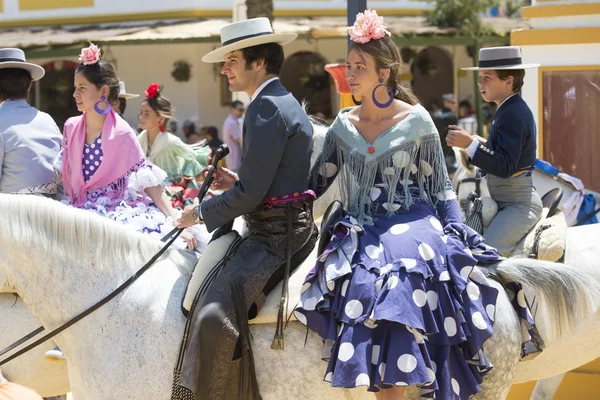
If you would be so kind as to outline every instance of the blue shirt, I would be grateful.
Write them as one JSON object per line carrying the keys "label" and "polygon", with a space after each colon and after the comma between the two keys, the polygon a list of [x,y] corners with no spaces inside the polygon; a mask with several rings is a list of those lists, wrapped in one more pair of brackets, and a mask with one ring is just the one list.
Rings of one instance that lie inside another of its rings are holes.
{"label": "blue shirt", "polygon": [[61,148],[62,136],[54,120],[47,114],[31,106],[24,100],[6,100],[0,104],[0,193],[13,193],[23,189],[53,182],[55,177],[53,163]]}

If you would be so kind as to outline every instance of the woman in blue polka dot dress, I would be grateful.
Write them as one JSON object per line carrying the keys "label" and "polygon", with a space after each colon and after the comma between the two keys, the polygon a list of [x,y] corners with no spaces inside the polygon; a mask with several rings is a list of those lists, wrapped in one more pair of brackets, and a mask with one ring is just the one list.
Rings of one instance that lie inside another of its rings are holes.
{"label": "woman in blue polka dot dress", "polygon": [[325,339],[324,358],[329,361],[325,377],[333,386],[347,388],[366,386],[380,398],[401,399],[405,386],[418,385],[424,397],[443,399],[465,399],[480,391],[479,384],[492,366],[483,350],[483,343],[492,335],[497,293],[475,264],[496,262],[499,257],[495,249],[485,245],[481,236],[463,224],[455,196],[449,181],[438,133],[428,113],[411,92],[400,85],[401,59],[397,48],[374,11],[367,10],[349,30],[353,41],[348,53],[346,77],[354,98],[361,97],[358,107],[343,109],[329,129],[323,149],[312,172],[312,187],[319,197],[337,177],[348,215],[331,225],[332,238],[303,284],[301,300],[294,313],[297,319]]}

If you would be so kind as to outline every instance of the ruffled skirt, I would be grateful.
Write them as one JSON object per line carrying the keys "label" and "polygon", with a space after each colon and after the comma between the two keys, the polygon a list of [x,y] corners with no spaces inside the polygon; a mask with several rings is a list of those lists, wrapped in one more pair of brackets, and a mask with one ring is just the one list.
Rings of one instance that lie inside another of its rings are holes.
{"label": "ruffled skirt", "polygon": [[496,301],[498,292],[475,265],[479,262],[495,262],[499,257],[494,249],[484,244],[480,236],[463,224],[453,224],[443,227],[431,205],[417,203],[408,212],[399,213],[389,218],[384,214],[376,215],[372,226],[359,226],[351,216],[335,222],[333,238],[306,279],[300,302],[295,311],[296,318],[325,339],[324,357],[329,363],[324,380],[337,387],[350,388],[366,385],[371,392],[393,386],[419,385],[424,397],[444,399],[466,399],[479,391],[483,377],[493,367],[483,350],[483,343],[492,336]]}
{"label": "ruffled skirt", "polygon": [[[175,228],[175,224],[171,217],[167,217],[155,206],[144,192],[145,188],[160,186],[166,177],[166,173],[161,169],[146,161],[142,165],[129,173],[127,177],[127,187],[120,199],[116,201],[112,195],[116,188],[109,186],[88,193],[88,201],[84,204],[83,208],[115,221],[134,231],[142,232],[160,240],[165,235]],[[204,225],[200,224],[186,229],[196,237],[198,245],[198,251],[203,252],[211,237]],[[185,248],[186,246],[183,240],[179,239],[173,244],[180,248]]]}

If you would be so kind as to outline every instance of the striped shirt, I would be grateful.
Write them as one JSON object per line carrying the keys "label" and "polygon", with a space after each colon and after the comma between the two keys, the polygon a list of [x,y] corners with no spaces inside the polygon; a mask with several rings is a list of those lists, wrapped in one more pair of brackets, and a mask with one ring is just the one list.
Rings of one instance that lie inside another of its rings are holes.
{"label": "striped shirt", "polygon": [[233,114],[229,114],[224,122],[222,131],[223,133],[223,140],[229,148],[229,153],[225,159],[227,167],[231,170],[236,172],[240,169],[242,154],[242,148],[240,143],[242,138],[242,131],[240,122]]}

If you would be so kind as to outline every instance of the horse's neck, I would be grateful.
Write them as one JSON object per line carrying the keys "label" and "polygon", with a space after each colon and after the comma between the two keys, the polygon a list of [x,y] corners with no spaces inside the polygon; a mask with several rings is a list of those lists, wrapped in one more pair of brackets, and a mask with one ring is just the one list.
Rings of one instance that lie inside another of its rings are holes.
{"label": "horse's neck", "polygon": [[[137,271],[159,248],[156,242],[88,212],[41,200],[22,198],[20,208],[13,197],[1,197],[0,212],[0,270],[7,274],[9,285],[14,287],[36,316],[49,328],[64,322],[101,300]],[[152,308],[151,301],[163,301],[159,289],[169,293],[175,289],[164,286],[166,282],[187,281],[194,259],[174,250],[169,252],[132,286],[125,295]],[[167,279],[155,274],[158,269]]]}
{"label": "horse's neck", "polygon": [[[50,257],[32,252],[20,251],[20,257],[11,257],[12,263],[11,281],[19,294],[46,327],[54,327],[77,315],[109,294],[131,275],[135,269],[139,268],[143,264],[142,257],[130,257],[139,265],[127,265],[128,261],[124,260],[124,265],[117,265],[111,269],[98,267],[96,263],[86,263],[68,257],[68,253],[63,257]],[[149,277],[160,281],[161,277],[149,272],[140,278],[138,282],[130,287],[129,297],[139,301],[133,293],[143,292],[145,303],[151,308],[150,302],[158,298],[154,293],[158,287]],[[182,274],[170,259],[159,261],[153,268],[165,275]]]}

